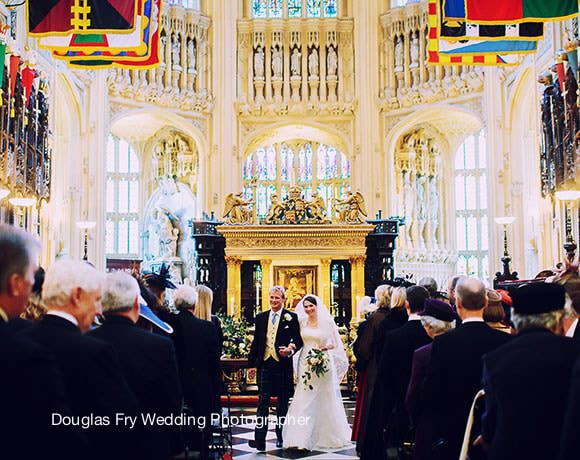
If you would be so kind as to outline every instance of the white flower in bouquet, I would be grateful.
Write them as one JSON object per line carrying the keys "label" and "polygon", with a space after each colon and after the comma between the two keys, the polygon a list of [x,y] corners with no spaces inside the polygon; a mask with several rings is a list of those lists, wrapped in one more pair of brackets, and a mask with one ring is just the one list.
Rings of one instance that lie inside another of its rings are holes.
{"label": "white flower in bouquet", "polygon": [[303,373],[302,377],[304,385],[311,390],[315,387],[310,383],[314,375],[315,375],[319,378],[327,373],[329,369],[328,366],[328,355],[321,350],[317,349],[310,349],[306,357],[306,362],[308,366],[307,370]]}

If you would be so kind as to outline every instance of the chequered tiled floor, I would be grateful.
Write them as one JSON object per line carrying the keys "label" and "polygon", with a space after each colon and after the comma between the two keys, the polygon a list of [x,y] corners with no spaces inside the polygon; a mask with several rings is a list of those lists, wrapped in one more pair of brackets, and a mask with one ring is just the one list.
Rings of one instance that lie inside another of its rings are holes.
{"label": "chequered tiled floor", "polygon": [[[254,435],[253,427],[250,423],[232,427],[233,453],[233,458],[241,460],[265,460],[287,459],[332,460],[337,460],[358,459],[354,448],[354,444],[349,447],[336,450],[326,451],[323,450],[309,451],[285,450],[276,448],[275,444],[276,438],[273,425],[271,426],[266,439],[266,452],[260,453],[248,446],[248,440],[253,439]],[[255,408],[232,408],[231,417],[244,415],[248,417],[256,414]],[[343,399],[349,422],[351,423],[354,416],[354,402],[347,398]]]}

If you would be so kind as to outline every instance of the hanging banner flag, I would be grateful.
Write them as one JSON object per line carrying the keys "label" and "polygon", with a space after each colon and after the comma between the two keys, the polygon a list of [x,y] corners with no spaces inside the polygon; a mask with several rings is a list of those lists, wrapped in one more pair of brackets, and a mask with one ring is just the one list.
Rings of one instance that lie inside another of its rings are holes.
{"label": "hanging banner flag", "polygon": [[509,56],[502,56],[498,54],[492,54],[488,53],[476,54],[462,55],[444,54],[439,52],[440,41],[439,36],[440,19],[439,14],[439,0],[429,0],[428,7],[429,41],[428,39],[428,61],[430,64],[447,65],[473,65],[496,66],[509,66],[517,64],[519,56],[515,55]]}
{"label": "hanging banner flag", "polygon": [[30,96],[33,83],[36,76],[36,72],[34,68],[27,66],[21,71],[22,79],[22,83],[24,90],[25,98],[25,102],[24,107],[26,110],[28,103]]}
{"label": "hanging banner flag", "polygon": [[91,53],[97,51],[108,51],[112,52],[133,51],[144,54],[146,45],[143,41],[144,20],[143,11],[147,0],[139,0],[138,13],[134,30],[128,34],[108,33],[110,34],[71,34],[59,36],[47,36],[39,38],[39,48],[48,49],[59,52],[64,54],[69,51],[82,51],[86,53]]}
{"label": "hanging banner flag", "polygon": [[53,56],[60,59],[64,59],[68,61],[69,66],[76,68],[87,68],[95,69],[115,67],[141,70],[149,68],[155,67],[160,63],[159,48],[161,9],[161,0],[146,0],[144,11],[145,15],[149,15],[151,19],[144,31],[144,35],[143,40],[147,42],[147,47],[146,52],[141,55],[135,52],[122,52],[116,53],[104,52],[84,53],[76,51],[67,53],[63,55],[53,51]]}
{"label": "hanging banner flag", "polygon": [[[5,66],[6,54],[6,47],[7,47],[6,43],[0,42],[0,95],[2,94],[2,90],[1,89],[3,85],[4,79]],[[2,101],[0,96],[0,105]]]}
{"label": "hanging banner flag", "polygon": [[533,41],[528,41],[518,40],[514,41],[508,40],[489,41],[467,40],[462,42],[451,43],[444,41],[439,41],[439,53],[446,54],[460,54],[464,55],[475,54],[521,54],[534,53],[537,49],[537,42]]}
{"label": "hanging banner flag", "polygon": [[[440,33],[440,39],[448,41],[465,40],[475,39],[476,40],[501,40],[505,39],[514,40],[539,40],[543,38],[544,32],[544,24],[540,22],[526,22],[513,24],[489,25],[478,24],[467,22],[465,18],[459,19],[448,19],[442,14]],[[446,0],[440,0],[440,11],[444,12]]]}
{"label": "hanging banner flag", "polygon": [[139,0],[27,0],[28,31],[30,35],[35,36],[53,35],[75,33],[131,33],[135,26]]}
{"label": "hanging banner flag", "polygon": [[445,0],[444,15],[445,19],[464,19],[470,22],[482,24],[509,24],[534,21],[543,22],[561,20],[577,16],[579,11],[578,0],[503,0],[499,1],[481,0]]}
{"label": "hanging banner flag", "polygon": [[9,60],[9,65],[10,91],[10,95],[13,96],[15,91],[16,79],[20,64],[21,59],[19,55],[11,54]]}

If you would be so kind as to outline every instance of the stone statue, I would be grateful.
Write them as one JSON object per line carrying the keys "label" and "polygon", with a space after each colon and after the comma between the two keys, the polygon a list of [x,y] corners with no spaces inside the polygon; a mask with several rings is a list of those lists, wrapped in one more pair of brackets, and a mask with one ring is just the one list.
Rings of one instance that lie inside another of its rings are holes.
{"label": "stone statue", "polygon": [[313,47],[308,58],[308,62],[309,76],[312,77],[318,77],[319,73],[319,59],[318,52],[317,48]]}
{"label": "stone statue", "polygon": [[413,33],[412,36],[410,46],[410,50],[411,64],[414,65],[418,65],[419,61],[419,41],[418,37],[416,33]]}
{"label": "stone statue", "polygon": [[165,210],[161,208],[157,208],[156,225],[156,229],[159,239],[159,258],[165,260],[177,257],[177,246],[179,235],[179,230],[172,221],[169,211]]}
{"label": "stone statue", "polygon": [[396,39],[395,50],[395,70],[399,70],[403,68],[403,42],[401,37],[400,37]]}
{"label": "stone statue", "polygon": [[291,57],[291,76],[300,76],[301,74],[301,58],[302,54],[296,46],[293,51]]}
{"label": "stone statue", "polygon": [[438,241],[437,235],[439,223],[439,197],[438,190],[437,177],[430,177],[428,185],[429,193],[429,208],[428,210],[429,220],[431,223],[430,239],[433,244],[437,245]]}
{"label": "stone statue", "polygon": [[363,218],[367,216],[367,213],[363,197],[361,193],[357,191],[355,194],[349,192],[347,197],[343,200],[337,200],[336,203],[335,208],[338,213],[338,219],[340,223],[353,224],[358,224],[364,222]]}
{"label": "stone statue", "polygon": [[283,66],[282,53],[279,48],[274,48],[272,55],[272,67],[273,77],[277,79],[282,79]]}
{"label": "stone statue", "polygon": [[165,56],[167,39],[166,35],[161,35],[160,38],[160,61],[161,65],[165,65]]}
{"label": "stone statue", "polygon": [[226,223],[231,224],[247,224],[251,223],[252,217],[252,213],[248,206],[254,203],[251,200],[247,201],[243,200],[242,193],[235,194],[231,193],[227,195],[223,217],[226,218]]}
{"label": "stone statue", "polygon": [[265,222],[269,224],[275,223],[280,217],[280,213],[284,212],[285,208],[281,201],[276,193],[271,194],[271,205],[266,218]]}
{"label": "stone statue", "polygon": [[334,47],[332,47],[332,46],[328,48],[327,63],[327,73],[329,77],[336,77],[337,73],[338,63],[338,57]]}
{"label": "stone statue", "polygon": [[262,48],[263,47],[258,47],[255,52],[254,55],[254,76],[257,78],[264,78],[264,52]]}
{"label": "stone statue", "polygon": [[191,73],[195,73],[196,69],[196,47],[195,42],[193,39],[188,40],[187,56],[187,60],[188,72]]}
{"label": "stone statue", "polygon": [[409,244],[412,240],[412,231],[414,224],[414,219],[415,197],[413,192],[413,188],[411,180],[411,173],[408,171],[404,171],[403,174],[404,202],[405,201],[405,226],[406,239]]}
{"label": "stone statue", "polygon": [[172,47],[171,51],[172,61],[172,65],[175,69],[175,67],[180,67],[181,61],[181,42],[179,36],[178,36],[174,34],[172,36]]}

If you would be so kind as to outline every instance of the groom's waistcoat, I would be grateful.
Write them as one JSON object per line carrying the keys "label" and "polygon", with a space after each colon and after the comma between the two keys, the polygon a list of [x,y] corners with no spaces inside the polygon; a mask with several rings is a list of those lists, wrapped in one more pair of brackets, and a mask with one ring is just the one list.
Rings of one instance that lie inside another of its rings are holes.
{"label": "groom's waistcoat", "polygon": [[266,343],[264,355],[264,362],[270,357],[276,361],[279,361],[279,359],[275,346],[276,337],[279,324],[281,317],[282,309],[277,314],[276,322],[272,325],[272,317],[273,313],[271,311],[268,317],[267,325]]}

